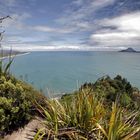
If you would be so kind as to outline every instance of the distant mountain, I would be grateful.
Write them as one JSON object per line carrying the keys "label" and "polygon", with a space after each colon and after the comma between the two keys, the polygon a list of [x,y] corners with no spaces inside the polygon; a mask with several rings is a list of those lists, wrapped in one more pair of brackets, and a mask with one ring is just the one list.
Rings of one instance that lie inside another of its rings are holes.
{"label": "distant mountain", "polygon": [[136,53],[140,53],[140,52],[135,50],[132,48],[127,48],[127,49],[119,51],[120,52],[125,52]]}

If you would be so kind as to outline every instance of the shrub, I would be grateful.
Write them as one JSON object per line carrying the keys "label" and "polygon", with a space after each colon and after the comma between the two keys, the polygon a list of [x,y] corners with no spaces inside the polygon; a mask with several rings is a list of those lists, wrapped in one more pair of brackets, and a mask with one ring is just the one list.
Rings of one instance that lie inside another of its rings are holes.
{"label": "shrub", "polygon": [[111,105],[113,101],[114,103],[116,99],[119,100],[119,104],[124,107],[128,106],[132,111],[134,107],[135,109],[140,108],[138,97],[139,96],[134,95],[134,93],[139,93],[139,90],[133,87],[127,80],[128,79],[123,78],[119,75],[118,75],[113,79],[108,76],[103,77],[99,79],[94,83],[86,83],[83,85],[81,87],[79,91],[89,89],[93,92],[92,93],[96,95],[96,98],[98,95],[98,98],[104,98],[106,103],[107,104]]}
{"label": "shrub", "polygon": [[0,135],[2,135],[14,130],[14,129],[18,128],[22,126],[29,121],[32,117],[34,115],[38,113],[35,101],[43,105],[43,101],[45,100],[45,97],[40,93],[35,90],[30,86],[25,83],[22,82],[7,74],[8,75],[1,75],[0,78]]}
{"label": "shrub", "polygon": [[126,93],[121,96],[120,104],[122,104],[124,106],[130,106],[132,103],[133,102],[131,98],[130,99],[130,95],[129,97]]}
{"label": "shrub", "polygon": [[49,107],[45,108],[39,105],[39,109],[43,112],[43,116],[45,117],[44,123],[45,127],[41,130],[41,128],[36,134],[34,140],[36,140],[41,139],[39,140],[48,139],[48,140],[55,139],[67,139],[67,140],[71,139],[73,140],[77,139],[84,140],[92,139],[97,140],[118,140],[123,139],[125,140],[135,138],[135,137],[140,131],[140,125],[136,118],[138,116],[138,112],[134,111],[130,113],[117,105],[117,103],[112,103],[112,108],[105,108],[105,106],[101,100],[98,100],[98,98],[87,90],[88,91],[80,92],[74,96],[73,100],[66,100],[66,102],[64,102],[64,98],[62,103],[61,103],[57,100],[50,100],[46,101],[46,105]]}
{"label": "shrub", "polygon": [[21,85],[17,83],[15,84],[12,83],[12,80],[8,80],[3,76],[1,76],[0,81],[0,114],[0,118],[3,118],[1,119],[0,120],[0,131],[2,132],[6,131],[6,132],[14,128],[23,124],[31,118],[32,117],[28,114],[31,114],[31,102],[27,100],[26,99],[25,93]]}

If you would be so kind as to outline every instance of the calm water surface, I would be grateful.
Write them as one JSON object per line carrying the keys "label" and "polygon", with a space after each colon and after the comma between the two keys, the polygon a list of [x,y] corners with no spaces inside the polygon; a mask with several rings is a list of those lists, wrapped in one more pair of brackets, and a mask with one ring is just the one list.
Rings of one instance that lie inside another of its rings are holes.
{"label": "calm water surface", "polygon": [[93,82],[97,80],[99,78],[105,75],[109,75],[113,77],[118,74],[119,74],[127,78],[133,85],[139,87],[140,89],[140,54],[132,53],[107,52],[34,52],[29,54],[21,56],[16,57],[12,66],[11,71],[16,77],[23,79],[38,89],[43,89],[43,91],[47,93],[47,91],[49,91],[55,93],[70,92],[76,90],[79,86],[85,82]]}

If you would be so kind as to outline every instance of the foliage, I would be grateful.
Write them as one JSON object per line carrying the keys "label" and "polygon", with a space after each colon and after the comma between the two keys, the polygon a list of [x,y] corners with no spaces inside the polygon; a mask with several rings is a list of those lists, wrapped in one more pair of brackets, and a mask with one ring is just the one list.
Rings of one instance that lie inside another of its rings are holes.
{"label": "foliage", "polygon": [[[13,77],[9,75],[2,74],[0,77],[0,135],[2,135],[11,131],[12,131],[17,128],[22,126],[29,121],[32,117],[32,115],[33,115],[37,114],[37,110],[35,100],[39,103],[43,102],[44,98],[45,100],[44,96],[39,93],[31,87],[28,85],[22,82],[17,80]],[[43,106],[43,103],[42,104]]]}
{"label": "foliage", "polygon": [[94,83],[85,83],[85,84],[81,86],[80,91],[88,89],[90,89],[93,94],[94,94],[100,98],[105,98],[106,105],[107,104],[112,104],[116,99],[119,100],[119,104],[124,107],[129,106],[127,107],[133,110],[133,108],[137,109],[139,107],[139,102],[135,100],[134,92],[136,93],[138,92],[139,94],[139,90],[133,87],[127,80],[128,79],[123,78],[119,75],[118,75],[113,79],[112,79],[108,76],[103,77],[99,79]]}
{"label": "foliage", "polygon": [[[32,115],[37,115],[38,112],[36,106],[36,102],[40,103],[40,105],[44,105],[44,100],[47,98],[34,89],[29,85],[23,82],[18,80],[9,74],[10,67],[14,59],[14,58],[11,57],[11,52],[9,52],[9,61],[5,62],[4,62],[2,58],[0,58],[0,136],[5,134],[17,128],[22,126],[32,118]],[[3,48],[1,44],[1,42],[3,37],[3,33],[6,31],[2,31],[1,33],[0,31],[0,53],[1,51],[0,57],[3,57]],[[0,18],[0,24],[6,19],[11,17],[9,16],[4,17]]]}
{"label": "foliage", "polygon": [[41,131],[41,129],[37,132],[34,140],[41,139],[39,140],[46,139],[50,140],[53,139],[71,139],[76,140],[82,139],[107,140],[118,140],[123,139],[125,140],[135,138],[136,134],[140,133],[140,124],[137,120],[136,118],[139,114],[139,112],[138,111],[134,111],[130,113],[128,110],[124,109],[118,105],[117,101],[114,103],[112,103],[112,109],[108,108],[104,105],[104,101],[100,99],[95,95],[88,89],[87,88],[85,92],[81,91],[73,96],[72,100],[66,100],[65,102],[64,98],[62,103],[59,101],[55,99],[46,101],[47,107],[47,108],[43,107],[39,105],[39,109],[45,119],[43,122],[45,126]]}
{"label": "foliage", "polygon": [[[115,140],[127,140],[136,138],[136,134],[139,133],[140,133],[140,125],[137,121],[136,120],[137,115],[138,117],[139,112],[134,112],[134,111],[130,113],[123,109],[118,107],[116,102],[112,104],[112,110],[110,114],[108,115],[110,116],[108,120],[104,121],[106,122],[106,125],[103,125],[97,124],[97,128],[99,128],[99,132],[100,131],[105,135],[101,137],[100,138],[100,139]],[[135,124],[136,122],[138,123],[136,124]]]}
{"label": "foliage", "polygon": [[30,102],[25,99],[25,94],[21,85],[17,83],[15,84],[13,84],[11,80],[7,80],[5,76],[1,76],[0,79],[0,113],[0,118],[3,118],[0,121],[0,131],[9,131],[11,128],[17,126],[15,125],[19,125],[25,121],[30,119],[29,116],[29,109],[31,106]]}

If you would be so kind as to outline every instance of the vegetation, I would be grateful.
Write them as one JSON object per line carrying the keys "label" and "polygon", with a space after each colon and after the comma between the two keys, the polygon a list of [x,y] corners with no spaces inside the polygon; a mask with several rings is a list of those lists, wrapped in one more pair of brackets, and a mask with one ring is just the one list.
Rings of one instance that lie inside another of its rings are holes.
{"label": "vegetation", "polygon": [[123,78],[119,75],[118,75],[113,79],[112,79],[108,76],[103,77],[99,79],[94,83],[85,83],[85,84],[81,86],[80,90],[89,90],[99,98],[103,98],[105,99],[105,103],[109,105],[113,103],[111,102],[115,102],[115,100],[120,100],[118,101],[121,106],[126,108],[131,109],[133,110],[134,108],[137,109],[140,107],[139,104],[140,103],[136,100],[136,96],[134,96],[134,93],[140,95],[140,93],[138,89],[133,87],[132,86],[127,80],[128,79]]}
{"label": "vegetation", "polygon": [[[14,59],[9,56],[9,61],[6,63],[5,64],[1,58],[0,61],[0,136],[10,132],[22,126],[31,119],[33,115],[37,114],[37,110],[35,102],[37,102],[43,105],[43,102],[45,98],[45,96],[44,96],[30,86],[23,82],[18,80],[9,74],[10,67]],[[3,30],[0,34],[0,42],[1,56],[3,56],[3,47],[1,46],[1,42],[3,35],[1,35],[5,32]],[[11,17],[8,16],[6,17],[0,18],[0,23],[4,20]]]}
{"label": "vegetation", "polygon": [[[9,62],[3,66],[3,60],[0,60],[0,136],[4,135],[20,127],[24,126],[24,124],[30,121],[34,116],[38,115],[42,117],[43,119],[44,128],[36,131],[36,135],[34,136],[34,140],[55,140],[59,139],[68,140],[109,140],[135,140],[140,139],[140,93],[138,89],[133,87],[127,80],[118,75],[113,80],[108,76],[99,79],[94,83],[86,83],[82,85],[80,89],[74,93],[69,95],[64,95],[60,100],[54,99],[49,100],[44,96],[29,85],[23,82],[18,80],[9,73],[9,69],[14,59],[9,59]],[[8,16],[0,19],[0,23],[5,19],[10,17]],[[0,34],[0,41],[1,41],[3,31]]]}
{"label": "vegetation", "polygon": [[61,139],[86,140],[90,139],[97,140],[125,140],[132,139],[136,140],[140,138],[140,120],[139,101],[137,97],[139,96],[139,89],[132,87],[130,83],[125,79],[120,76],[118,76],[113,79],[107,76],[99,79],[94,83],[86,83],[82,85],[80,89],[74,93],[69,95],[64,95],[60,100],[54,99],[47,100],[43,95],[39,93],[30,86],[23,82],[16,79],[6,72],[7,73],[3,72],[3,67],[0,76],[0,131],[2,135],[13,130],[22,126],[32,118],[32,116],[38,115],[37,113],[38,111],[43,119],[43,123],[45,127],[37,130],[35,135],[34,140],[42,140],[46,139],[50,140],[55,139]]}
{"label": "vegetation", "polygon": [[33,117],[31,116],[37,115],[36,101],[41,104],[43,105],[43,102],[45,99],[43,95],[39,93],[31,87],[28,85],[22,82],[17,80],[11,76],[6,75],[8,76],[1,75],[0,78],[0,134],[3,135],[4,133],[8,133],[13,130],[24,125],[26,123]]}
{"label": "vegetation", "polygon": [[90,83],[88,84],[84,84],[78,91],[73,94],[63,96],[60,101],[54,99],[47,101],[46,100],[47,108],[39,105],[39,109],[43,117],[45,118],[43,124],[44,122],[45,127],[37,132],[36,136],[35,136],[34,140],[43,139],[70,139],[77,140],[81,139],[106,140],[122,140],[135,139],[139,139],[140,130],[140,126],[139,115],[140,117],[138,106],[135,109],[131,107],[136,103],[133,97],[133,93],[137,91],[136,89],[132,87],[128,81],[120,76],[118,76],[113,79],[107,76],[102,78],[98,80],[94,84]]}

